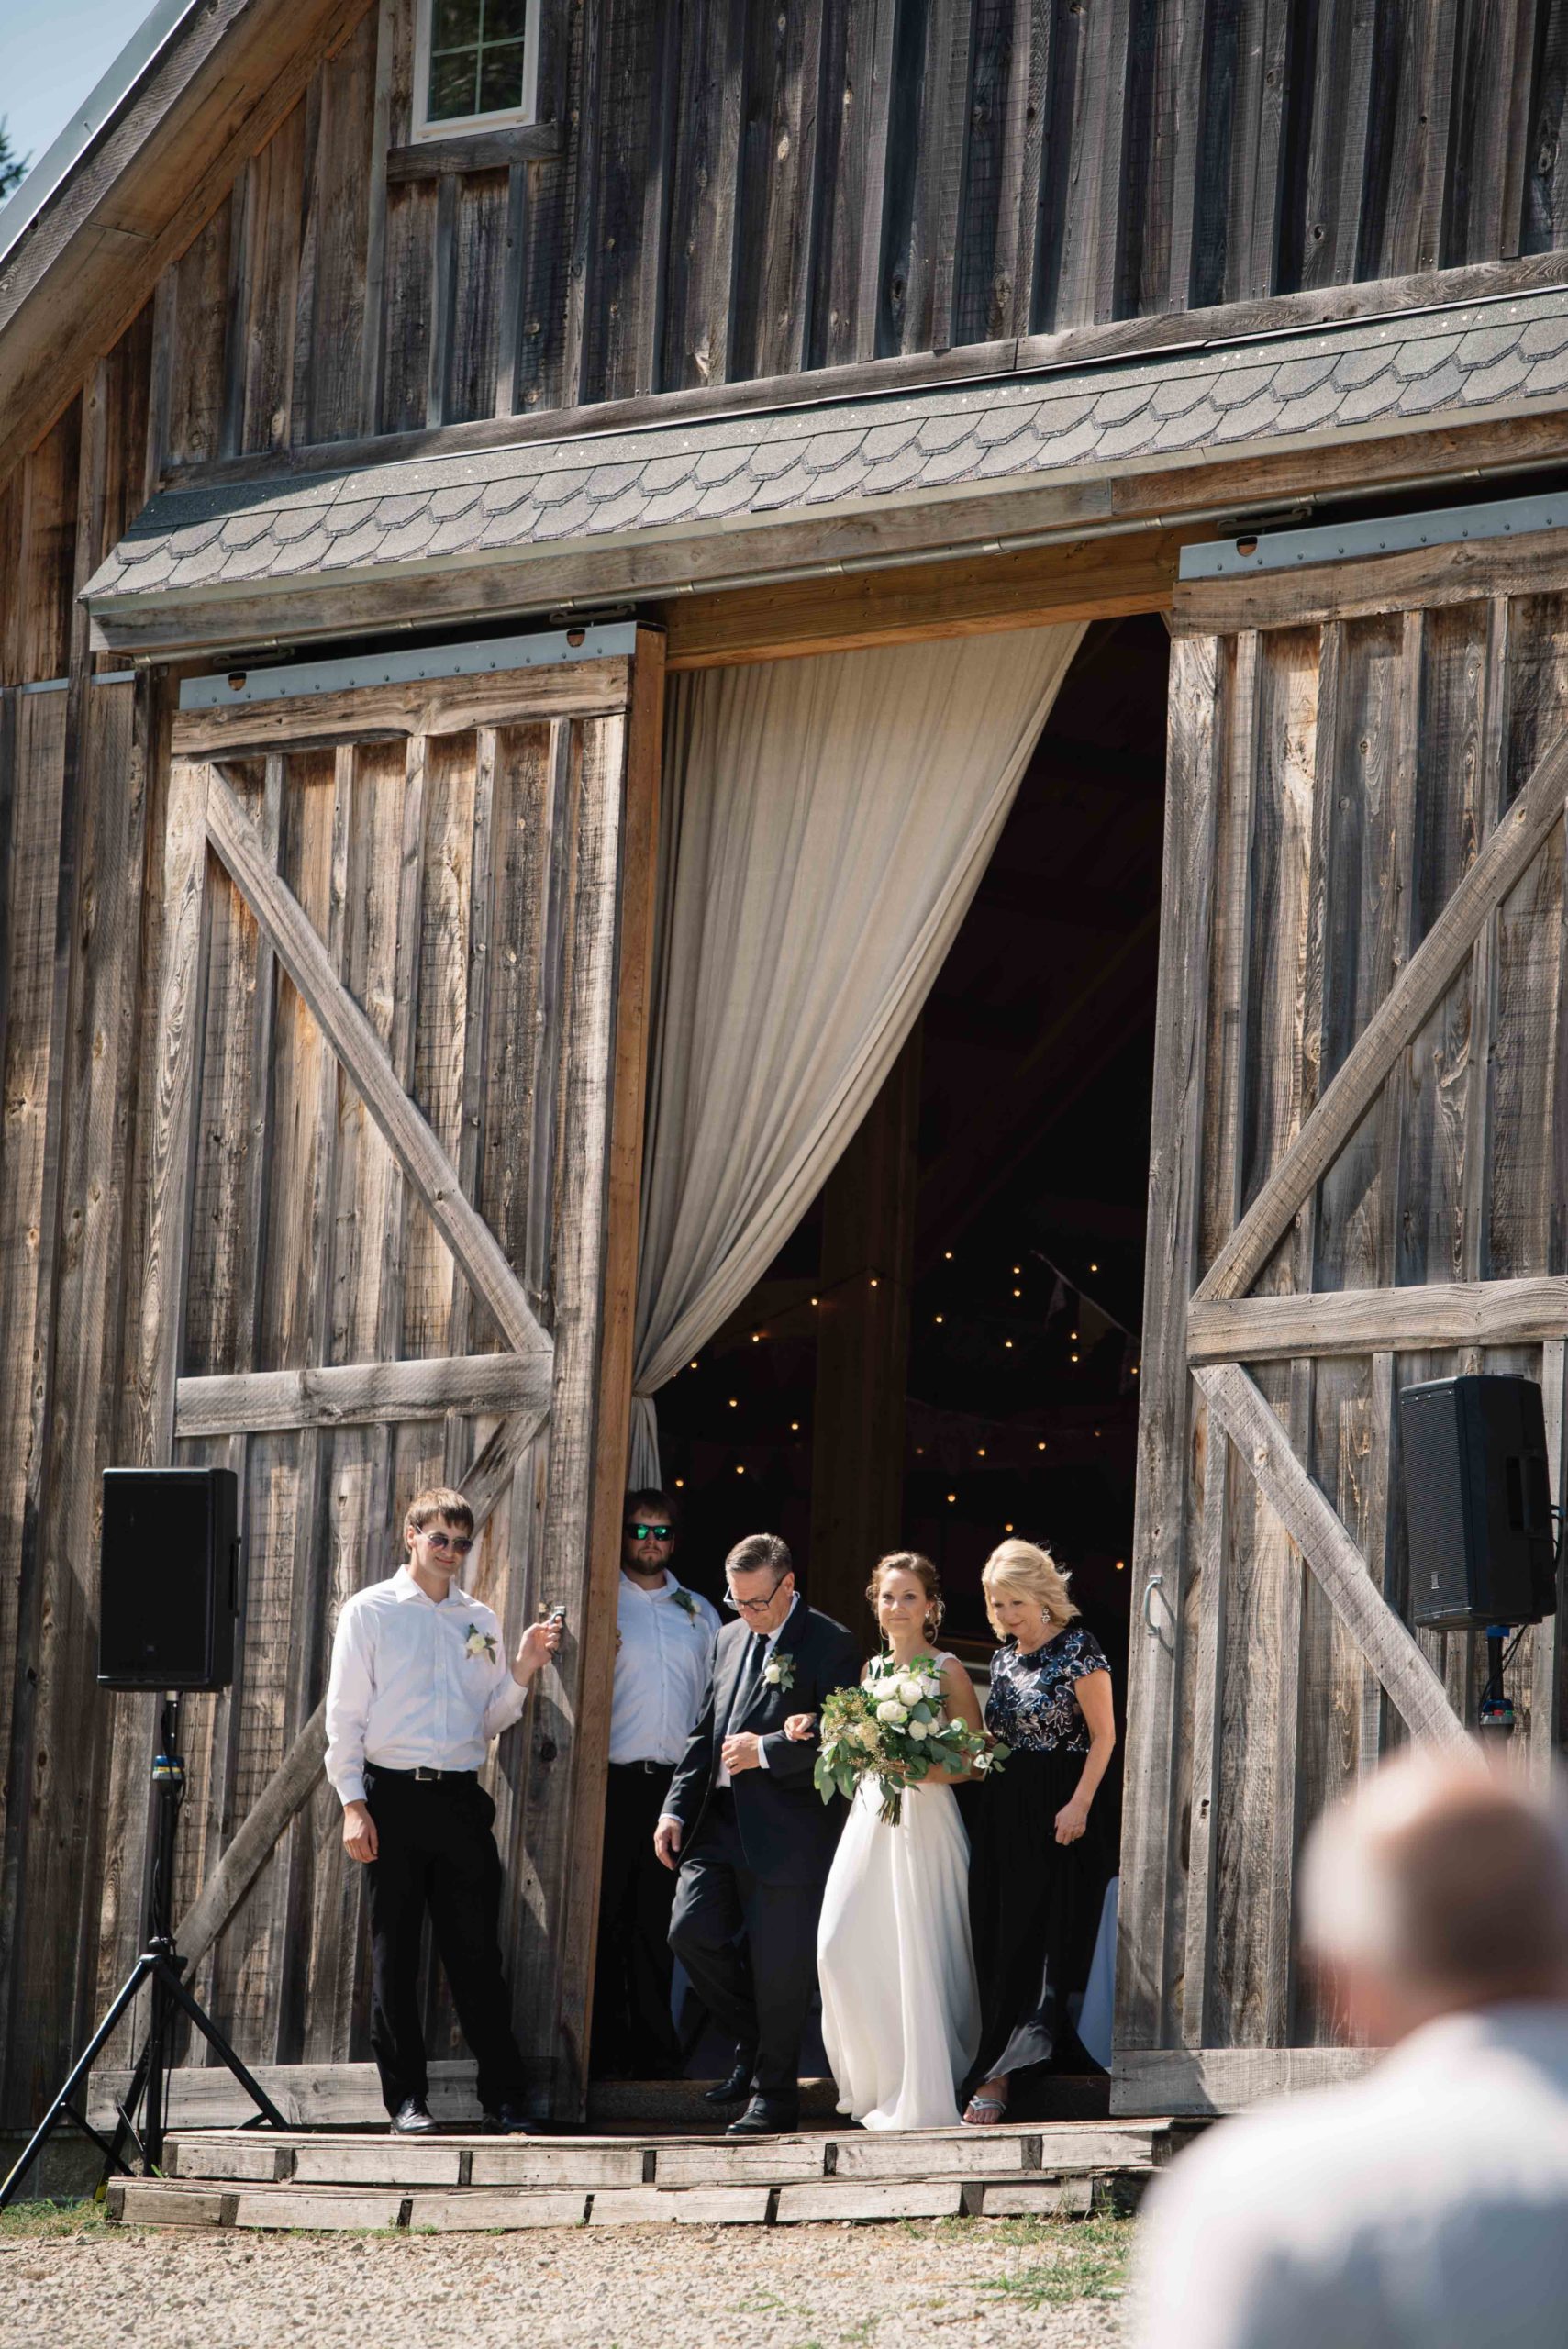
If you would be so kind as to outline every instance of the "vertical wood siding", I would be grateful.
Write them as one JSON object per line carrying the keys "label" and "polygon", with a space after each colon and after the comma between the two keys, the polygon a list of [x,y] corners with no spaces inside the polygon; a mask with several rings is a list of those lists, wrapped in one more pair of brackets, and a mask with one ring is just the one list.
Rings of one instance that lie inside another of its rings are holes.
{"label": "vertical wood siding", "polygon": [[1509,258],[1568,243],[1568,168],[1558,160],[1568,78],[1568,0],[545,0],[541,111],[559,134],[556,153],[386,184],[386,152],[407,141],[412,108],[412,0],[378,0],[261,150],[161,287],[156,445],[161,465],[609,400]]}
{"label": "vertical wood siding", "polygon": [[[1568,688],[1568,608],[1561,596],[1499,596],[1467,605],[1254,632],[1207,645],[1218,689],[1203,731],[1218,751],[1217,915],[1207,951],[1201,1211],[1195,1282],[1258,1194],[1562,725]],[[1123,1953],[1162,1987],[1126,2009],[1138,2045],[1273,2049],[1335,2043],[1337,2019],[1294,1965],[1296,1852],[1311,1818],[1404,1733],[1364,1660],[1252,1477],[1200,1410],[1186,1469],[1174,1763],[1176,1821],[1166,1883],[1135,1892]],[[1561,819],[1504,900],[1251,1288],[1252,1297],[1351,1289],[1400,1291],[1562,1272],[1568,1178],[1564,1152],[1564,829]],[[1517,1372],[1543,1382],[1560,1456],[1562,1343],[1300,1355],[1248,1365],[1301,1461],[1332,1502],[1396,1609],[1407,1609],[1409,1566],[1398,1439],[1398,1395],[1408,1385],[1464,1371]],[[1543,1753],[1561,1738],[1560,1639],[1551,1623],[1523,1643],[1512,1680],[1522,1742]],[[1479,1638],[1417,1633],[1460,1714],[1473,1720],[1483,1658]],[[1173,727],[1193,722],[1174,695]]]}

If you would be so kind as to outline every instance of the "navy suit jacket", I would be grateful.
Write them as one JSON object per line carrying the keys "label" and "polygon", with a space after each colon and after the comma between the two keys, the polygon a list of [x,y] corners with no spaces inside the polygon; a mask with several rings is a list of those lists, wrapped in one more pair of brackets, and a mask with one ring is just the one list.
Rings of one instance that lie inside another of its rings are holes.
{"label": "navy suit jacket", "polygon": [[758,1677],[739,1717],[730,1720],[731,1708],[750,1643],[760,1636],[740,1619],[726,1625],[717,1642],[705,1704],[663,1808],[683,1823],[683,1857],[693,1854],[717,1776],[724,1738],[733,1731],[757,1733],[766,1751],[766,1766],[739,1773],[731,1781],[736,1820],[747,1867],[769,1882],[817,1883],[826,1878],[846,1811],[840,1797],[825,1806],[813,1783],[817,1742],[793,1742],[784,1733],[784,1720],[795,1712],[818,1712],[828,1693],[859,1680],[860,1659],[851,1634],[834,1620],[811,1609],[800,1598],[782,1631],[773,1654],[793,1659],[794,1679],[787,1690]]}

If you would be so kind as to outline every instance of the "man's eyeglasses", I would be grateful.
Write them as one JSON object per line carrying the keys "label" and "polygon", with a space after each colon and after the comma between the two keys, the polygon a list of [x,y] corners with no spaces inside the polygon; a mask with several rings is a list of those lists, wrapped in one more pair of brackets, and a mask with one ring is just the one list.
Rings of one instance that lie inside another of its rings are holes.
{"label": "man's eyeglasses", "polygon": [[762,1598],[738,1599],[731,1591],[727,1590],[723,1603],[732,1610],[751,1615],[762,1612],[771,1605],[791,1568],[782,1575]]}
{"label": "man's eyeglasses", "polygon": [[440,1529],[415,1529],[431,1547],[442,1552],[450,1551],[460,1559],[469,1554],[473,1547],[472,1540],[461,1535],[453,1535]]}
{"label": "man's eyeglasses", "polygon": [[671,1538],[672,1529],[669,1524],[630,1523],[625,1528],[628,1538],[637,1541],[651,1538],[665,1542]]}

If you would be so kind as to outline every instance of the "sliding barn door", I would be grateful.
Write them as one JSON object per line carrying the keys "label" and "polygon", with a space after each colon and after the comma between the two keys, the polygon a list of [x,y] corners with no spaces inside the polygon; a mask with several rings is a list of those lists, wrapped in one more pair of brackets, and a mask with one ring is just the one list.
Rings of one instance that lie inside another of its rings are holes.
{"label": "sliding barn door", "polygon": [[[572,2113],[581,2099],[627,1422],[662,640],[625,629],[626,657],[560,658],[506,673],[357,685],[173,717],[157,887],[159,968],[150,977],[139,1152],[134,1359],[149,1459],[228,1464],[239,1477],[244,1540],[244,1636],[232,1691],[186,1703],[188,1780],[177,1907],[198,1990],[250,2061],[326,2065],[368,2055],[363,1873],[343,1861],[339,1805],[322,1777],[322,1704],[335,1619],[348,1595],[397,1565],[404,1506],[421,1485],[461,1483],[481,1523],[469,1584],[497,1610],[512,1645],[542,1602],[565,1603],[570,1633],[493,1770],[507,1894],[504,1937],[518,2027],[539,2106]],[[113,1808],[130,1838],[139,1831],[150,1706],[120,1698]],[[137,1902],[121,1897],[105,1941],[107,1976],[135,1946]],[[431,1988],[432,2054],[460,2052],[443,1988]],[[133,1847],[117,1872],[127,1892],[137,1883]]]}
{"label": "sliding barn door", "polygon": [[[1316,1812],[1405,1737],[1454,1742],[1476,1717],[1478,1641],[1411,1632],[1396,1404],[1408,1384],[1467,1370],[1521,1372],[1543,1383],[1555,1478],[1561,1466],[1568,1228],[1563,1167],[1564,796],[1568,782],[1568,598],[1505,595],[1405,609],[1347,570],[1305,617],[1287,583],[1263,626],[1224,627],[1225,611],[1178,610],[1171,669],[1167,843],[1151,1206],[1115,2094],[1123,2111],[1222,2110],[1272,2087],[1335,2076],[1362,2061],[1295,1959],[1297,1853]],[[1551,1624],[1525,1637],[1513,1677],[1521,1743],[1543,1762],[1560,1742],[1558,1633]]]}

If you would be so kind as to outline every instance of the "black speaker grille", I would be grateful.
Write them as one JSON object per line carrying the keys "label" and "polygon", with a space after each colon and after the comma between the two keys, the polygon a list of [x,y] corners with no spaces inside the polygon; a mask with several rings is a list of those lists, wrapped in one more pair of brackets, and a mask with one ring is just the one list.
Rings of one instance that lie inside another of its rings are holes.
{"label": "black speaker grille", "polygon": [[105,1472],[100,1589],[99,1682],[126,1687],[191,1688],[222,1687],[232,1677],[233,1618],[232,1553],[236,1480],[228,1470],[111,1470]]}

